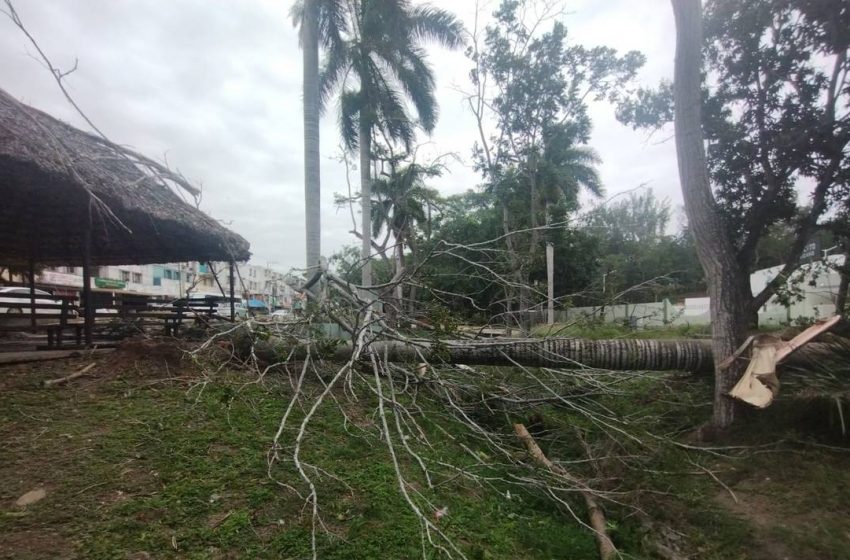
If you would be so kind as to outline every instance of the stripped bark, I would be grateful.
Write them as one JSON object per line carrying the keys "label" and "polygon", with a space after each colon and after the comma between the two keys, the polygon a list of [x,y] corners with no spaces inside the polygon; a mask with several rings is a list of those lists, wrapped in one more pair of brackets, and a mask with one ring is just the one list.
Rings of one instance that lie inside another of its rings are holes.
{"label": "stripped bark", "polygon": [[[595,533],[601,560],[609,560],[617,554],[616,548],[607,533],[604,513],[595,496],[587,490],[579,490],[586,503],[591,527]],[[557,475],[580,487],[584,486],[576,477],[560,466],[551,462],[546,456],[523,424],[514,424],[514,430],[517,436],[524,445],[536,463]]]}

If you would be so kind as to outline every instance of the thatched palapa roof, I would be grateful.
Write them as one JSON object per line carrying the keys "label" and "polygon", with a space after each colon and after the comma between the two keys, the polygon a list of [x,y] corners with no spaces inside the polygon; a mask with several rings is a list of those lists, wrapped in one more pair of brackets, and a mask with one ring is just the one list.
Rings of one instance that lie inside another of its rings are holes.
{"label": "thatched palapa roof", "polygon": [[248,242],[184,200],[182,193],[193,201],[198,192],[187,180],[160,164],[96,135],[82,131],[18,101],[0,88],[0,259],[0,266],[20,266],[32,259],[41,265],[78,265],[82,263],[86,224],[91,223],[91,262],[96,265],[160,263],[194,261],[247,261],[250,255]]}

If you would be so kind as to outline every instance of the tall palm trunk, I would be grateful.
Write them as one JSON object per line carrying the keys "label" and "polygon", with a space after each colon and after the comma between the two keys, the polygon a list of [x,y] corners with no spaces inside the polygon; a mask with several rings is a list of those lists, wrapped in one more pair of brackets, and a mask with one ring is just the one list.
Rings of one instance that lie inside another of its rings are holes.
{"label": "tall palm trunk", "polygon": [[361,191],[361,225],[362,233],[361,258],[363,262],[361,284],[365,287],[372,286],[371,241],[372,222],[371,215],[371,129],[367,118],[361,113],[359,124],[359,156]]}
{"label": "tall palm trunk", "polygon": [[729,427],[734,422],[736,403],[727,394],[742,372],[742,367],[735,365],[724,370],[718,365],[735,351],[744,339],[750,317],[747,311],[752,296],[748,282],[742,281],[742,272],[735,256],[735,249],[724,225],[710,186],[701,125],[702,11],[701,0],[672,0],[677,32],[675,67],[674,71],[675,133],[680,179],[687,217],[695,238],[699,259],[705,272],[711,304],[710,310],[713,334],[712,344],[715,367],[714,409],[712,423],[715,428],[722,429]]}
{"label": "tall palm trunk", "polygon": [[320,112],[318,22],[318,12],[316,0],[306,0],[304,20],[302,28],[304,144],[305,148],[304,171],[305,175],[305,217],[306,239],[306,264],[308,277],[318,268],[321,252],[321,239],[320,134],[319,130]]}

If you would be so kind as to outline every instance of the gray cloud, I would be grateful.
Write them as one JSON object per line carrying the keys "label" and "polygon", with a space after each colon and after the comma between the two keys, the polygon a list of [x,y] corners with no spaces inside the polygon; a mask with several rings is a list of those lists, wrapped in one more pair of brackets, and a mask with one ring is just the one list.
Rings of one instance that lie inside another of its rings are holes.
{"label": "gray cloud", "polygon": [[[22,19],[55,63],[66,70],[79,58],[79,69],[66,80],[73,94],[89,116],[114,140],[158,158],[167,157],[169,164],[204,186],[202,208],[246,237],[251,243],[256,262],[276,261],[282,269],[303,264],[303,184],[300,52],[288,13],[290,3],[271,0],[235,2],[200,0],[161,1],[31,0],[16,2]],[[580,0],[571,3],[567,23],[574,41],[643,51],[650,60],[640,78],[648,85],[671,75],[673,32],[669,3],[658,0],[646,2]],[[673,143],[647,143],[644,134],[632,132],[615,121],[611,106],[593,107],[595,123],[593,145],[603,157],[602,173],[609,195],[647,182],[676,205],[680,201]],[[466,88],[469,66],[462,53],[434,50],[430,59],[437,73],[441,118],[430,144],[422,149],[423,157],[455,151],[462,161],[450,163],[451,172],[436,183],[444,193],[453,194],[475,186],[479,180],[469,162],[476,126],[458,89]],[[0,86],[22,100],[80,127],[84,125],[61,95],[48,72],[32,58],[32,48],[7,19],[0,20]],[[322,123],[323,251],[326,255],[354,240],[348,211],[334,208],[333,192],[346,193],[345,170],[337,160],[339,144],[335,117],[331,110]],[[432,3],[455,12],[471,25],[475,3],[439,0]]]}

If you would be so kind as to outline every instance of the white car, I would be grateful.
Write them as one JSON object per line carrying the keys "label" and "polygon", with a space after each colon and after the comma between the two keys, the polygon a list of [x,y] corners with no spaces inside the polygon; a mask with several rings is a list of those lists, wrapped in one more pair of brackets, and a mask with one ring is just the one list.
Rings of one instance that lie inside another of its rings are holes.
{"label": "white car", "polygon": [[291,311],[287,309],[280,309],[271,313],[270,316],[275,322],[287,322],[295,319]]}
{"label": "white car", "polygon": [[[0,289],[0,314],[30,314],[29,304],[31,303],[29,298],[10,297],[4,297],[4,294],[23,294],[29,296],[30,292],[29,288],[23,287],[4,287]],[[61,305],[62,301],[52,298],[52,294],[43,290],[35,289],[35,304],[52,304]],[[55,308],[36,308],[34,312],[38,315],[61,315],[61,308],[57,307]],[[24,307],[11,306],[9,304],[19,304]],[[71,310],[70,315],[76,314]]]}
{"label": "white car", "polygon": [[[218,301],[217,308],[217,315],[222,317],[229,318],[231,310],[229,300]],[[236,301],[234,304],[235,319],[246,319],[248,315],[248,310],[241,301]]]}

